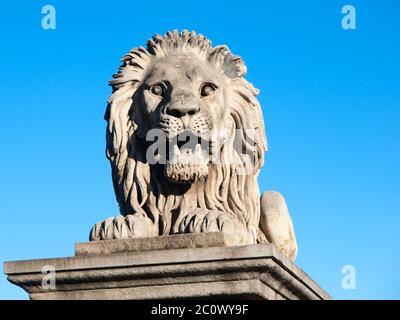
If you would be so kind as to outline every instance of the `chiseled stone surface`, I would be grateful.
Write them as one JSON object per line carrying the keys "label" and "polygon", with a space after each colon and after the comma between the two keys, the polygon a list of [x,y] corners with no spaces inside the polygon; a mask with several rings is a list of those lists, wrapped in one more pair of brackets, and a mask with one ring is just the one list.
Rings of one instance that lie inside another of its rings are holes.
{"label": "chiseled stone surface", "polygon": [[95,254],[99,255],[104,254],[124,252],[158,250],[163,250],[187,248],[216,247],[222,247],[226,245],[224,234],[220,232],[213,232],[209,233],[185,234],[144,238],[136,238],[113,240],[94,241],[75,244],[75,255],[77,256],[82,255]]}
{"label": "chiseled stone surface", "polygon": [[[219,298],[280,299],[330,299],[329,295],[285,256],[280,253],[273,244],[263,244],[233,247],[214,246],[221,238],[216,238],[216,242],[208,242],[209,247],[184,248],[176,249],[120,252],[104,254],[81,254],[74,257],[5,262],[4,271],[8,276],[8,280],[26,290],[32,299],[147,299],[188,298]],[[43,273],[41,269],[45,266],[53,266],[56,272],[56,287],[52,290],[42,286]],[[185,243],[195,243],[201,240],[192,238]],[[114,249],[119,250],[118,245],[112,245]],[[213,233],[208,239],[217,236]]]}

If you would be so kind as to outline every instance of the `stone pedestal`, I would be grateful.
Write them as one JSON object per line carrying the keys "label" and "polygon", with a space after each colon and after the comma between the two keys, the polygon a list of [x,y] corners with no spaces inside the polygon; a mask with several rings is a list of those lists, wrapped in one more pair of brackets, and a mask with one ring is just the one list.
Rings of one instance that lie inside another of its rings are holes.
{"label": "stone pedestal", "polygon": [[[21,287],[28,292],[31,299],[159,299],[182,298],[234,298],[267,299],[330,299],[329,295],[287,258],[278,252],[272,244],[255,245],[236,247],[224,247],[225,240],[222,233],[210,233],[206,234],[192,234],[142,239],[112,240],[77,244],[75,257],[5,262],[4,269],[9,281]],[[41,285],[49,266],[55,270],[55,288]]]}

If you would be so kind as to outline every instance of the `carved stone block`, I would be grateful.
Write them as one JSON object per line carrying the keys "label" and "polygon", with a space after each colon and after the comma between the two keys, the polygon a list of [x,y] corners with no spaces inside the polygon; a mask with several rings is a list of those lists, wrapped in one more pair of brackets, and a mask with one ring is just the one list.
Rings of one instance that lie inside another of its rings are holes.
{"label": "carved stone block", "polygon": [[[27,291],[31,299],[148,299],[193,298],[227,298],[270,299],[330,299],[329,295],[289,259],[278,251],[273,244],[261,244],[233,247],[223,247],[224,237],[220,232],[211,234],[194,234],[153,238],[152,243],[145,239],[112,240],[76,245],[76,256],[72,257],[8,262],[4,263],[4,271],[8,276],[8,280]],[[55,288],[42,287],[42,281],[45,274],[41,272],[45,266],[53,266],[55,271]],[[137,251],[140,245],[145,246],[145,250]]]}

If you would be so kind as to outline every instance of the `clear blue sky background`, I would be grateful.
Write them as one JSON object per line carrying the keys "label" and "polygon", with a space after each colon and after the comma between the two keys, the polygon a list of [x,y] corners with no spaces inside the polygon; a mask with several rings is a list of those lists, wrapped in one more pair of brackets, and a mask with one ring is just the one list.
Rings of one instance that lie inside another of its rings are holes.
{"label": "clear blue sky background", "polygon": [[[233,52],[244,57],[249,70],[248,77],[261,91],[260,100],[263,108],[270,148],[259,181],[261,190],[278,190],[285,195],[295,224],[300,251],[296,263],[336,299],[383,298],[400,298],[400,169],[400,4],[397,0],[345,1],[178,1],[14,1],[0,4],[0,106],[1,110],[0,187],[0,261],[67,256],[73,255],[73,243],[87,240],[89,231],[94,223],[118,212],[112,188],[109,165],[105,157],[105,123],[103,116],[110,89],[106,84],[120,64],[119,59],[131,48],[143,44],[154,32],[163,33],[171,29],[194,29],[206,35],[216,44],[228,44]],[[51,3],[57,8],[57,30],[45,31],[41,28],[41,6]],[[0,299],[27,299],[27,294],[0,275]],[[341,29],[341,7],[346,4],[355,5],[357,12],[357,30]],[[348,264],[356,268],[356,290],[343,290],[341,268]]]}

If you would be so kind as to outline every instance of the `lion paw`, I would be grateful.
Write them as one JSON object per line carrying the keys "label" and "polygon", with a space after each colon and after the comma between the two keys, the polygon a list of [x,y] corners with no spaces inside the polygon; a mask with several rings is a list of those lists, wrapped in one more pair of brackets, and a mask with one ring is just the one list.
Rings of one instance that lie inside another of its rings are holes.
{"label": "lion paw", "polygon": [[132,215],[112,217],[106,219],[95,224],[90,233],[90,241],[133,238],[150,237],[158,235],[157,229],[152,221],[146,216],[139,214],[132,214]]}
{"label": "lion paw", "polygon": [[223,232],[225,236],[225,241],[228,246],[246,245],[248,241],[246,228],[234,217],[224,212],[216,210],[210,211],[200,209],[196,209],[182,220],[179,226],[179,233],[193,233],[216,232]]}

